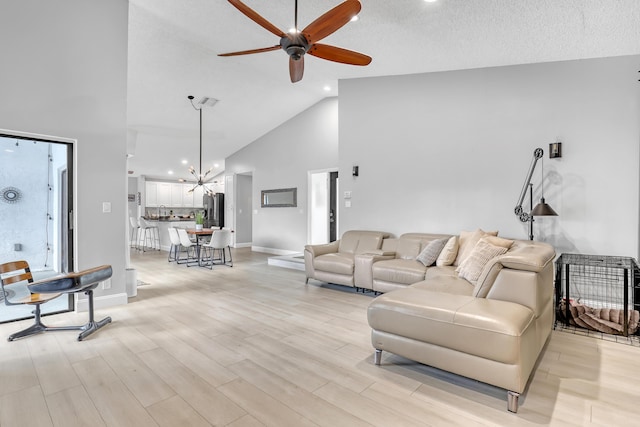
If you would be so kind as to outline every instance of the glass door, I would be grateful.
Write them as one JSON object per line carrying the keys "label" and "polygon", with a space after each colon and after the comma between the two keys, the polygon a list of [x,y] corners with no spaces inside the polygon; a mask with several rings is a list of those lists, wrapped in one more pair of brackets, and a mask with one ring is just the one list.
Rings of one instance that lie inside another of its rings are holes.
{"label": "glass door", "polygon": [[[69,143],[29,138],[21,136],[0,133],[0,243],[0,263],[26,259],[36,280],[71,271],[73,265],[73,229],[72,225],[73,187],[73,145]],[[32,317],[33,307],[25,305],[6,306],[0,292],[0,322],[4,322]],[[73,306],[73,295],[63,294],[58,298],[42,305],[42,314],[70,311]],[[9,290],[9,300],[29,294],[23,286],[15,286]]]}

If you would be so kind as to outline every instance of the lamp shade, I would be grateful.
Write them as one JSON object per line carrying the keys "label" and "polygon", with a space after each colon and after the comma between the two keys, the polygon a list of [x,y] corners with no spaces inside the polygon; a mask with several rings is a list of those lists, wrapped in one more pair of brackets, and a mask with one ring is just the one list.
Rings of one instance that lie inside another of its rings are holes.
{"label": "lamp shade", "polygon": [[530,215],[533,216],[558,216],[558,215],[545,201],[544,197],[542,197],[540,201],[532,210]]}

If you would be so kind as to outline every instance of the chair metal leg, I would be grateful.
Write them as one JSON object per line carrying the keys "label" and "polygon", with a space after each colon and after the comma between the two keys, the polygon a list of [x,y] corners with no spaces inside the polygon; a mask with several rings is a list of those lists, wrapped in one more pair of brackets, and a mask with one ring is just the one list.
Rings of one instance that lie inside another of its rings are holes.
{"label": "chair metal leg", "polygon": [[[17,332],[13,334],[8,337],[8,341],[14,341],[15,339],[22,338],[33,335],[48,331],[57,331],[80,330],[87,327],[87,325],[79,326],[67,326],[53,327],[47,326],[41,322],[41,315],[40,304],[38,304],[34,311],[35,323],[31,326],[21,331]],[[92,300],[90,300],[90,307],[92,307]],[[109,323],[111,320],[109,317]]]}
{"label": "chair metal leg", "polygon": [[82,326],[78,328],[82,330],[77,339],[79,341],[81,341],[104,326],[112,321],[111,317],[106,317],[101,320],[96,322],[94,319],[94,311],[93,290],[89,290],[84,293],[88,296],[89,308],[89,322]]}

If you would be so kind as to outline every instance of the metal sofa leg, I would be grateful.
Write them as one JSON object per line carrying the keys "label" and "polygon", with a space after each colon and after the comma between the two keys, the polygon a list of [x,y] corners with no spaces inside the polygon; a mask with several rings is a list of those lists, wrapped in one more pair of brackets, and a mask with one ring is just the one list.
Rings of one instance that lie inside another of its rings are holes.
{"label": "metal sofa leg", "polygon": [[381,363],[382,350],[376,349],[375,348],[374,359],[374,364],[376,365],[380,365]]}
{"label": "metal sofa leg", "polygon": [[511,391],[507,391],[507,408],[509,412],[517,413],[518,409],[518,399],[520,394],[516,392]]}

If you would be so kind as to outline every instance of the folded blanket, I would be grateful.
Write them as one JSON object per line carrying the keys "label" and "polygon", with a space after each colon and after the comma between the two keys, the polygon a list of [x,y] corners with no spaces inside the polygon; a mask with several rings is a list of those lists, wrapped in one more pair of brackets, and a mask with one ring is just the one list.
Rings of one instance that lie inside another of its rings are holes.
{"label": "folded blanket", "polygon": [[[570,300],[569,308],[571,313],[570,324],[588,329],[610,334],[619,335],[624,333],[624,310],[606,308],[596,309]],[[637,331],[640,318],[640,314],[638,310],[630,310],[628,314],[628,334],[633,334]],[[560,304],[559,311],[559,317],[566,321],[565,317],[566,307],[566,301],[563,299]]]}

